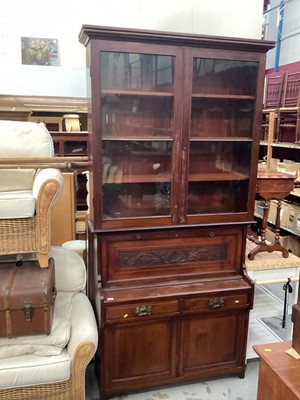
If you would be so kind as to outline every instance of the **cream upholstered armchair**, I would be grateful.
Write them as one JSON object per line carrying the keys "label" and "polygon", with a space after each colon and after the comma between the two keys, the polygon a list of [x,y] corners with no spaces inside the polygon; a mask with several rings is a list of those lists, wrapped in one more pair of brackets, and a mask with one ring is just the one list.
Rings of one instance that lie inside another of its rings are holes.
{"label": "cream upholstered armchair", "polygon": [[85,378],[86,368],[95,353],[98,342],[98,331],[95,316],[91,304],[83,291],[86,284],[86,271],[84,261],[76,252],[60,247],[52,247],[49,256],[53,257],[55,264],[55,269],[57,293],[55,304],[52,328],[50,335],[43,335],[13,338],[12,339],[0,338],[0,400],[83,400],[85,396]]}
{"label": "cream upholstered armchair", "polygon": [[[51,246],[51,233],[50,229],[51,211],[53,206],[60,196],[63,188],[63,179],[60,170],[55,168],[38,169],[21,167],[22,163],[18,162],[19,168],[0,167],[0,255],[11,254],[36,253],[41,267],[48,267],[48,252]],[[42,125],[30,122],[8,121],[0,121],[0,157],[2,163],[4,159],[29,159],[54,157],[53,139],[47,129]]]}

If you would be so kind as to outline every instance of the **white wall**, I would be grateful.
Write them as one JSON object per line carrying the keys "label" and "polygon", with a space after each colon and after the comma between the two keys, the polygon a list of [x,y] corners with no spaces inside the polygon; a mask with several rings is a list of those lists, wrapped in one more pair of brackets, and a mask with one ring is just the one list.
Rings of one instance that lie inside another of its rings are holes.
{"label": "white wall", "polygon": [[[300,54],[299,50],[300,46],[300,0],[285,0],[284,14],[283,21],[282,38],[280,52],[279,65],[284,65],[300,61]],[[277,37],[278,13],[278,7],[280,3],[280,0],[270,0],[270,10],[267,14],[269,21],[267,39],[276,41]],[[268,52],[267,59],[267,69],[274,68],[276,49],[274,48]]]}
{"label": "white wall", "polygon": [[[49,0],[45,1],[31,0],[0,0],[0,63],[1,67],[0,94],[48,96],[86,97],[85,47],[78,42],[78,35],[82,24],[89,24],[161,30],[260,39],[263,7],[263,0],[129,0],[87,0],[83,2],[77,2],[73,0]],[[36,66],[22,65],[21,56],[21,36],[59,39],[59,45],[61,66]]]}

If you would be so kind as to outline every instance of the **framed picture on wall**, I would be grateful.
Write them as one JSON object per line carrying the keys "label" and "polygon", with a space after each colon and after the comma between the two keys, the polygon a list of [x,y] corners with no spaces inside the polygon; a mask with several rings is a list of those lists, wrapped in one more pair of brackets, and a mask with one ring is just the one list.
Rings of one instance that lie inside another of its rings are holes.
{"label": "framed picture on wall", "polygon": [[57,39],[37,38],[25,37],[21,37],[22,59],[22,64],[27,65],[34,65],[55,66],[60,66],[59,47]]}

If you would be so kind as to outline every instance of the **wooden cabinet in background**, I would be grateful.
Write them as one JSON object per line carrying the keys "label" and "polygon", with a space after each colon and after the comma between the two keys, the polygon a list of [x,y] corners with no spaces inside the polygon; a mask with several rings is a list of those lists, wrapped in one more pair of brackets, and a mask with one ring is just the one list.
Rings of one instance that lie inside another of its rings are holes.
{"label": "wooden cabinet in background", "polygon": [[76,238],[75,222],[76,192],[75,188],[76,182],[76,178],[74,173],[71,172],[67,173],[63,173],[64,185],[63,193],[57,203],[54,205],[52,213],[51,232],[51,241],[52,245],[57,246],[61,246],[64,242],[77,239]]}
{"label": "wooden cabinet in background", "polygon": [[[71,133],[63,132],[50,132],[53,139],[55,154],[57,156],[83,156],[87,155],[88,139],[88,133],[86,132]],[[86,171],[86,168],[79,167],[75,170],[76,188],[76,209],[81,211],[87,209],[87,201],[86,203],[87,192],[86,185],[87,179],[85,174],[82,173]]]}
{"label": "wooden cabinet in background", "polygon": [[91,79],[90,88],[93,113],[89,116],[91,137],[90,154],[93,164],[89,180],[91,199],[88,238],[88,292],[98,318],[100,343],[97,358],[99,385],[103,396],[149,387],[228,374],[244,377],[249,313],[253,300],[253,284],[245,274],[244,261],[247,227],[253,219],[264,75],[266,51],[272,46],[270,42],[91,26],[83,26],[79,39],[87,48],[88,75]]}

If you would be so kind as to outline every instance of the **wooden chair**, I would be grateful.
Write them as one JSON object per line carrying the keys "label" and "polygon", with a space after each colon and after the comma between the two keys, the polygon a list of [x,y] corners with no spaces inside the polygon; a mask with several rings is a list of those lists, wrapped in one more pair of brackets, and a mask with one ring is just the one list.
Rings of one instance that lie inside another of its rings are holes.
{"label": "wooden chair", "polygon": [[288,73],[286,79],[282,104],[278,111],[277,125],[278,141],[284,142],[291,142],[300,143],[300,72],[296,72],[294,73]]}
{"label": "wooden chair", "polygon": [[266,87],[264,104],[264,108],[265,110],[276,109],[280,107],[283,96],[283,90],[285,82],[285,78],[286,76],[285,74],[281,74],[279,75],[267,75],[266,78]]}
{"label": "wooden chair", "polygon": [[[269,117],[270,111],[278,110],[282,103],[283,91],[285,80],[286,74],[279,74],[281,75],[275,74],[277,75],[266,75],[266,85],[264,102],[264,106],[262,118],[262,139],[267,140],[268,127],[269,123]],[[275,140],[277,136],[275,131]]]}

